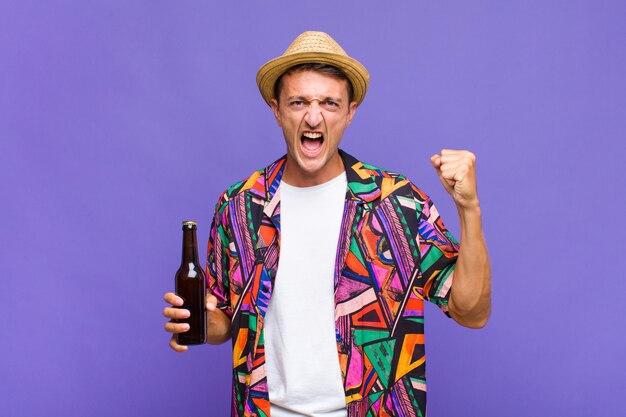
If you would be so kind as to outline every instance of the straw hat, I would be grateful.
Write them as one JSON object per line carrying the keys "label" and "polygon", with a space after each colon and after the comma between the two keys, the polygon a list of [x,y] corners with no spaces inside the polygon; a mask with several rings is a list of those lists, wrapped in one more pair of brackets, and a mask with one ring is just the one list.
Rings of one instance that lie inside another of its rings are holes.
{"label": "straw hat", "polygon": [[321,63],[333,65],[344,71],[353,86],[353,100],[357,102],[357,107],[362,101],[367,91],[369,80],[369,73],[361,63],[347,55],[337,42],[324,32],[307,31],[299,35],[281,56],[266,63],[259,69],[256,79],[261,94],[268,105],[274,97],[274,87],[277,80],[287,69],[295,65],[306,63]]}

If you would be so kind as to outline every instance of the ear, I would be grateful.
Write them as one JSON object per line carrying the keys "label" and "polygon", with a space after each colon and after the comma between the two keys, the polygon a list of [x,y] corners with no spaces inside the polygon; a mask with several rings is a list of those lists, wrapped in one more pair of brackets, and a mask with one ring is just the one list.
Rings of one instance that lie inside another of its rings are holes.
{"label": "ear", "polygon": [[274,114],[274,115],[279,127],[282,127],[282,123],[280,114],[279,109],[279,105],[278,101],[275,98],[270,101],[270,106]]}
{"label": "ear", "polygon": [[347,118],[348,124],[350,124],[356,112],[357,107],[357,103],[356,101],[352,101],[349,105]]}

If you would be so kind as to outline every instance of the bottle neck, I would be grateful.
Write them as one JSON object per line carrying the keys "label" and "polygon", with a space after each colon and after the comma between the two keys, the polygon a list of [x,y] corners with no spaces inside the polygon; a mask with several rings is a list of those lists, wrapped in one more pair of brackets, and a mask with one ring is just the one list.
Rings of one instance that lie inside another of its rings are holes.
{"label": "bottle neck", "polygon": [[186,265],[190,263],[199,264],[197,245],[196,230],[195,226],[187,227],[189,226],[183,226],[183,241],[182,260],[182,264]]}

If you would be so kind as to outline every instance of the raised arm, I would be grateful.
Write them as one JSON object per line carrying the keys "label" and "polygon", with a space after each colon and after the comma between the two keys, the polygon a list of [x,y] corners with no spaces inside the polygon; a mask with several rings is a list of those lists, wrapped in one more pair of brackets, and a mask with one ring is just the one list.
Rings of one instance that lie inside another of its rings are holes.
{"label": "raised arm", "polygon": [[461,232],[460,241],[460,248],[451,289],[451,294],[448,306],[449,312],[454,320],[465,327],[476,328],[481,328],[485,326],[491,313],[491,275],[489,258],[482,228],[481,211],[477,193],[476,180],[476,158],[473,153],[463,150],[444,150],[440,153],[432,156],[431,161],[444,187],[454,200],[459,215]]}

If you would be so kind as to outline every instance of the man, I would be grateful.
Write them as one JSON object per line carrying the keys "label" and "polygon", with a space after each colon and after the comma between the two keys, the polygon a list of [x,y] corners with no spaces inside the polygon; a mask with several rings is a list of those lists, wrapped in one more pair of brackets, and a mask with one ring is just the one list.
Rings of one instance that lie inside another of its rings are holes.
{"label": "man", "polygon": [[[476,191],[475,156],[467,151],[444,150],[430,161],[457,207],[461,228],[460,246],[444,226],[432,201],[405,177],[361,162],[337,148],[365,95],[369,79],[367,71],[324,32],[301,33],[282,56],[266,63],[257,73],[257,85],[283,131],[288,154],[225,192],[218,202],[209,240],[207,269],[211,294],[207,295],[208,343],[221,343],[233,338],[233,416],[418,416],[426,414],[426,392],[423,326],[423,299],[433,301],[462,326],[483,328],[490,314],[490,272],[488,255],[482,232],[480,208]],[[169,307],[163,311],[169,319],[186,318],[188,311]],[[173,333],[188,331],[188,325],[168,322],[165,329]],[[164,299],[176,307],[183,301],[171,292]],[[177,351],[187,350],[172,339],[170,345]]]}

